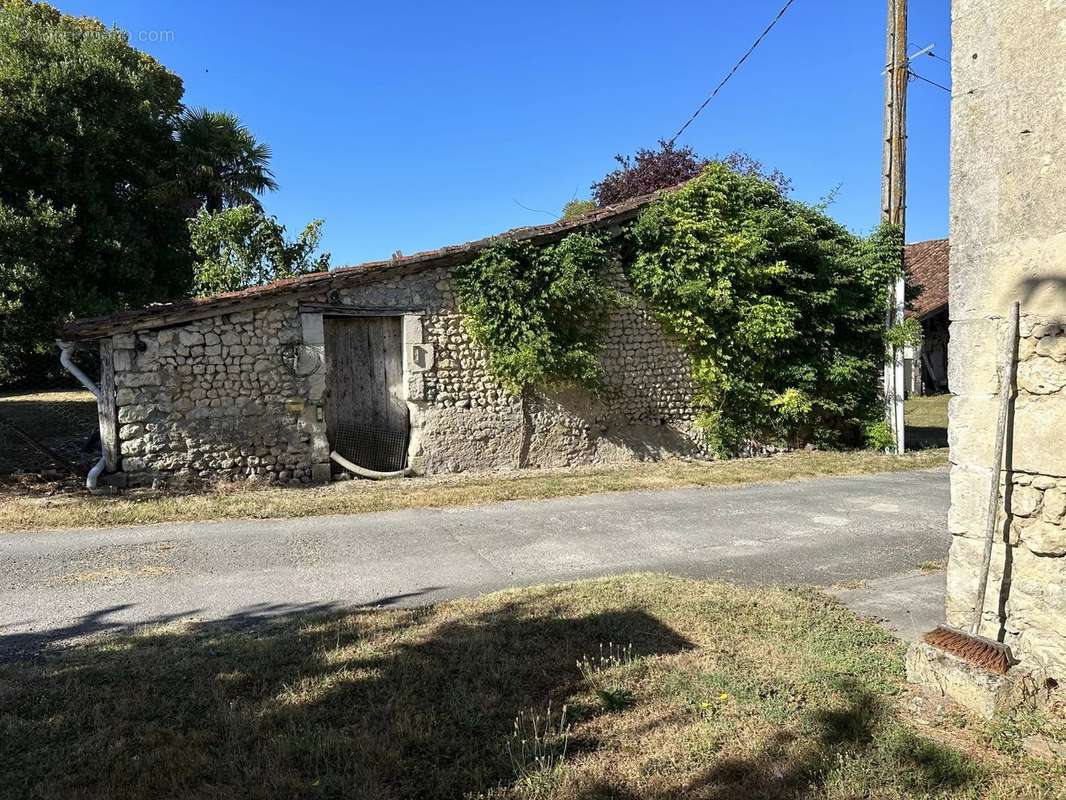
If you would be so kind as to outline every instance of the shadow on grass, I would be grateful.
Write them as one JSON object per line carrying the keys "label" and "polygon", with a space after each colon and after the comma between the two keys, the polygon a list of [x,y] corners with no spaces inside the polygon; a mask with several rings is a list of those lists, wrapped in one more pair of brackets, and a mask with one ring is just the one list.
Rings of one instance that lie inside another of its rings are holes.
{"label": "shadow on grass", "polygon": [[[125,603],[103,608],[84,615],[72,624],[57,627],[5,633],[3,629],[15,626],[0,626],[0,663],[17,661],[49,656],[50,649],[99,635],[130,635],[146,629],[193,618],[202,613],[202,609],[190,609],[133,622],[122,620],[122,613],[133,608],[136,604]],[[227,631],[243,631],[301,616],[339,613],[347,609],[384,609],[425,596],[448,587],[438,586],[427,586],[413,591],[380,597],[353,607],[334,603],[260,603],[249,606],[220,620],[199,627],[203,630],[209,627],[220,633]],[[21,628],[32,624],[32,620],[17,623]]]}
{"label": "shadow on grass", "polygon": [[813,711],[804,722],[806,737],[784,729],[769,735],[752,757],[720,759],[681,786],[662,791],[635,791],[607,782],[594,783],[571,795],[576,800],[664,800],[689,797],[704,800],[764,800],[820,798],[830,794],[843,797],[866,797],[870,788],[894,786],[909,796],[926,796],[968,787],[978,779],[979,773],[960,753],[920,738],[898,723],[883,700],[850,678],[843,678],[837,687],[847,704],[839,709]]}
{"label": "shadow on grass", "polygon": [[948,435],[946,427],[932,426],[927,427],[907,425],[905,429],[905,445],[907,450],[914,450],[943,448],[948,446]]}
{"label": "shadow on grass", "polygon": [[[370,610],[263,625],[238,636],[226,631],[236,620],[92,641],[63,657],[38,663],[0,665],[0,764],[5,775],[0,797],[162,798],[167,797],[254,797],[453,798],[511,783],[516,774],[506,745],[518,713],[571,703],[582,687],[576,660],[603,642],[631,642],[636,656],[676,653],[690,646],[684,638],[643,610],[617,610],[579,615],[554,607],[551,592],[539,596],[534,607],[517,600],[480,613],[439,616],[432,607],[381,614]],[[576,718],[601,712],[573,707]]]}

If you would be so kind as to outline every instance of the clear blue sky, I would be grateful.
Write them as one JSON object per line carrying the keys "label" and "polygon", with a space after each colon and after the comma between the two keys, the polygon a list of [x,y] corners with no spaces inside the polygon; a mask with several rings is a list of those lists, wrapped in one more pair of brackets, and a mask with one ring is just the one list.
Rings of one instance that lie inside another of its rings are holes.
{"label": "clear blue sky", "polygon": [[[264,205],[292,230],[314,217],[325,218],[324,242],[337,266],[460,242],[552,218],[515,204],[557,213],[570,197],[588,195],[589,185],[615,165],[612,157],[672,136],[777,11],[784,0],[538,2],[365,3],[318,0],[301,3],[228,0],[55,0],[66,13],[92,15],[130,31],[132,41],[185,79],[185,104],[235,112],[274,151],[273,167],[281,189],[264,197]],[[885,4],[879,0],[796,0],[787,15],[680,141],[709,156],[740,149],[793,178],[797,198],[814,202],[841,186],[830,213],[856,231],[867,232],[878,220]],[[908,241],[946,236],[949,94],[926,84],[912,81],[910,96]],[[940,56],[950,57],[949,0],[911,0],[910,34],[913,50],[934,43]],[[943,85],[951,80],[948,64],[924,56],[914,68]]]}

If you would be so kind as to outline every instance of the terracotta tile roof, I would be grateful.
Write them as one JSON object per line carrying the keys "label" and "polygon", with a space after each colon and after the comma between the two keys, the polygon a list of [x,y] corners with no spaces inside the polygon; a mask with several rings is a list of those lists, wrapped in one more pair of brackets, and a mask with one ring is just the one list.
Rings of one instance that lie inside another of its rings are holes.
{"label": "terracotta tile roof", "polygon": [[[460,263],[474,257],[479,251],[500,239],[545,243],[557,240],[573,231],[586,228],[608,228],[635,218],[643,208],[674,186],[577,217],[544,225],[517,228],[482,239],[382,261],[375,261],[287,279],[235,292],[171,303],[157,304],[100,317],[79,319],[63,326],[59,335],[68,340],[87,340],[109,335],[177,324],[245,308],[268,305],[283,298],[323,293],[332,289],[372,281],[385,274],[405,274]],[[912,279],[923,287],[923,292],[913,303],[912,314],[921,317],[947,304],[948,240],[942,239],[906,245],[904,253],[905,266]]]}
{"label": "terracotta tile roof", "polygon": [[921,292],[912,302],[908,316],[924,317],[948,305],[948,299],[949,240],[945,239],[937,239],[906,245],[904,249],[904,265],[910,281],[921,288]]}
{"label": "terracotta tile roof", "polygon": [[520,240],[542,243],[554,241],[573,231],[586,228],[610,228],[636,217],[642,209],[663,193],[677,187],[668,188],[597,210],[573,219],[566,219],[545,225],[516,228],[496,235],[469,242],[382,261],[375,261],[282,280],[240,291],[170,303],[157,304],[100,317],[79,319],[63,326],[59,333],[64,339],[85,340],[113,334],[177,324],[249,307],[267,305],[279,299],[319,293],[376,279],[383,274],[405,274],[459,263],[471,259],[481,250],[498,240]]}

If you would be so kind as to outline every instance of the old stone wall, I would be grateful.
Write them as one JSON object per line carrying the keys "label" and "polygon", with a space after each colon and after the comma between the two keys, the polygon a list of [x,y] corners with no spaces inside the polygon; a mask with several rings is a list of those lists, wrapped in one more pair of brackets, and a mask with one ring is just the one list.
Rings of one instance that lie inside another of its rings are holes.
{"label": "old stone wall", "polygon": [[1006,465],[998,474],[1004,494],[981,633],[1005,638],[1026,665],[1066,678],[1066,390],[1066,63],[1066,3],[1061,0],[955,0],[953,7],[953,82],[950,287],[951,335],[949,359],[951,399],[949,432],[952,465],[949,527],[954,536],[948,568],[947,615],[952,624],[967,625],[974,606],[990,485],[1000,382],[997,371],[1011,302],[1021,302],[1021,342],[1016,365],[1017,395],[1013,403]]}
{"label": "old stone wall", "polygon": [[653,316],[635,303],[613,314],[603,355],[605,386],[597,394],[574,389],[509,396],[489,375],[486,354],[466,333],[452,288],[450,271],[444,268],[397,276],[266,307],[201,319],[181,326],[113,337],[122,473],[136,484],[248,479],[296,483],[329,478],[329,446],[321,405],[325,386],[322,311],[307,311],[315,306],[334,305],[395,312],[404,317],[406,397],[412,426],[409,463],[424,473],[596,463],[676,454],[703,454],[695,427],[688,356],[665,337]]}
{"label": "old stone wall", "polygon": [[[693,426],[692,391],[689,360],[682,350],[666,338],[654,317],[636,304],[613,313],[602,357],[605,387],[596,396],[576,389],[534,393],[525,398],[509,395],[489,375],[487,354],[467,335],[452,286],[451,270],[439,269],[338,292],[341,302],[354,306],[423,309],[422,342],[432,351],[432,368],[409,375],[408,394],[413,430],[412,462],[429,473],[482,469],[559,466],[703,453]],[[618,288],[626,288],[619,270],[613,277]]]}
{"label": "old stone wall", "polygon": [[307,380],[298,376],[293,364],[301,337],[295,302],[195,321],[181,327],[112,336],[122,472],[138,484],[159,481],[177,483],[254,477],[273,482],[306,483],[312,480],[311,436],[314,418],[306,413]]}

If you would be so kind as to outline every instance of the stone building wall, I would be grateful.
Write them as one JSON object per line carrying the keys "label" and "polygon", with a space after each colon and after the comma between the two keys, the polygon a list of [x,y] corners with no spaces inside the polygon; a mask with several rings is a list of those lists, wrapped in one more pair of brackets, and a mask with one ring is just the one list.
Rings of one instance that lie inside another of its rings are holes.
{"label": "stone building wall", "polygon": [[410,465],[424,473],[595,463],[678,454],[704,454],[692,423],[690,363],[681,349],[666,339],[654,317],[636,304],[612,315],[603,359],[606,386],[597,395],[574,389],[532,394],[524,399],[507,394],[488,374],[486,354],[467,336],[452,288],[450,269],[440,268],[391,277],[236,313],[223,314],[176,327],[113,336],[122,473],[134,484],[246,479],[296,483],[329,479],[329,449],[321,403],[325,386],[322,314],[307,311],[307,304],[335,304],[362,308],[393,309],[404,318],[406,396],[411,417]]}
{"label": "stone building wall", "polygon": [[1066,416],[1066,4],[1062,0],[954,0],[950,290],[950,437],[952,499],[948,526],[954,536],[948,566],[948,622],[967,625],[974,606],[992,467],[999,385],[997,371],[1009,308],[1015,299],[1021,303],[1020,345],[1007,462],[999,477],[1003,485],[1006,511],[1001,513],[981,634],[1002,635],[1025,665],[1066,678]]}
{"label": "stone building wall", "polygon": [[246,477],[289,483],[311,482],[314,459],[311,446],[312,420],[306,412],[307,379],[298,376],[291,362],[301,335],[295,302],[194,321],[181,327],[112,336],[121,471],[137,484],[161,480],[177,483]]}

